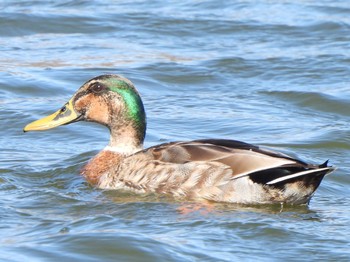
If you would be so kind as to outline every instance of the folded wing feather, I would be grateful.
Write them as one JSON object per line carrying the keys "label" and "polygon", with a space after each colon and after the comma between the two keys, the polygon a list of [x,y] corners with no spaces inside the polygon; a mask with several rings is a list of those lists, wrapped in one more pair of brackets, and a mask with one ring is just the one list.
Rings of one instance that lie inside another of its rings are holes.
{"label": "folded wing feather", "polygon": [[[308,170],[319,167],[314,165],[309,165],[297,159],[291,157],[284,154],[260,148],[254,145],[232,140],[215,140],[197,140],[189,142],[175,142],[164,144],[148,149],[147,153],[152,155],[154,159],[164,162],[181,164],[182,163],[201,161],[208,162],[217,162],[229,167],[232,171],[232,175],[231,179],[235,180],[252,174],[256,174],[260,171],[266,170],[270,170],[278,168],[282,170],[286,168],[287,172],[280,172],[280,177],[276,177],[266,178],[266,184],[271,185],[300,176],[312,174],[314,170]],[[299,171],[295,173],[288,172],[292,167]]]}

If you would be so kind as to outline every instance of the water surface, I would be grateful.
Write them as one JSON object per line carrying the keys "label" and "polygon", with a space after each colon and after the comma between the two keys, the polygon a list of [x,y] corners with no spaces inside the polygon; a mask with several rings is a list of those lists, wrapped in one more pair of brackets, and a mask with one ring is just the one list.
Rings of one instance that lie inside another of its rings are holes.
{"label": "water surface", "polygon": [[[0,260],[7,261],[163,261],[294,261],[299,260],[346,261],[350,259],[349,143],[350,79],[350,8],[347,0],[329,1],[180,1],[59,1],[4,1],[0,2],[0,136],[0,218]],[[321,163],[328,159],[338,168],[334,174],[325,178],[308,207],[213,205],[210,209],[191,203],[183,203],[158,196],[140,196],[91,188],[78,173],[83,164],[108,143],[108,130],[91,123],[77,123],[45,132],[23,134],[22,129],[27,123],[59,109],[86,80],[104,73],[121,74],[133,81],[142,95],[148,118],[147,146],[169,141],[208,138],[231,138],[269,147],[315,163]]]}

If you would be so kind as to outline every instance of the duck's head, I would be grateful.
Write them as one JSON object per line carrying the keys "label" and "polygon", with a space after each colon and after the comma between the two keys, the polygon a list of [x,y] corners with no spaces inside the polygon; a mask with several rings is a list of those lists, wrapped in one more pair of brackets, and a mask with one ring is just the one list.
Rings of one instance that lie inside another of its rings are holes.
{"label": "duck's head", "polygon": [[146,120],[145,113],[142,101],[132,82],[127,79],[117,75],[101,75],[90,80],[80,87],[70,100],[60,109],[54,113],[46,117],[33,122],[24,127],[24,132],[45,130],[68,124],[82,120],[96,122],[106,126],[110,129],[111,137],[109,147],[121,151],[125,150],[134,151],[142,147],[146,129]]}

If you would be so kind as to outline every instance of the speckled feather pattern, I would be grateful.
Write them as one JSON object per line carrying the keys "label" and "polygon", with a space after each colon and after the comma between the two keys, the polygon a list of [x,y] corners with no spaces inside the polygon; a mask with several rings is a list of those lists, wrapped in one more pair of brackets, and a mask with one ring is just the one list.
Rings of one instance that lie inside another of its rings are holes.
{"label": "speckled feather pattern", "polygon": [[300,181],[287,181],[282,188],[256,183],[251,179],[249,175],[265,169],[296,166],[300,168],[313,168],[317,170],[317,166],[309,166],[288,158],[278,154],[272,156],[249,150],[227,147],[195,141],[191,142],[169,143],[141,151],[129,156],[125,156],[109,151],[103,151],[92,160],[83,171],[88,180],[99,188],[108,189],[121,189],[133,191],[139,193],[151,193],[167,194],[179,198],[208,200],[222,202],[247,203],[278,203],[282,202],[303,203],[308,201],[319,184],[326,172],[317,179],[310,185],[306,186],[306,182]]}

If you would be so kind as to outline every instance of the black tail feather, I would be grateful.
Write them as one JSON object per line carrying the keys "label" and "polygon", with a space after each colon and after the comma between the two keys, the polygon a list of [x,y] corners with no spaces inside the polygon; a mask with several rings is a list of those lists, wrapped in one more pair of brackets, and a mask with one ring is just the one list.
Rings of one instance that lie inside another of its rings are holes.
{"label": "black tail feather", "polygon": [[323,164],[319,165],[320,168],[324,168],[329,166],[328,165],[329,160],[330,159],[326,160]]}

